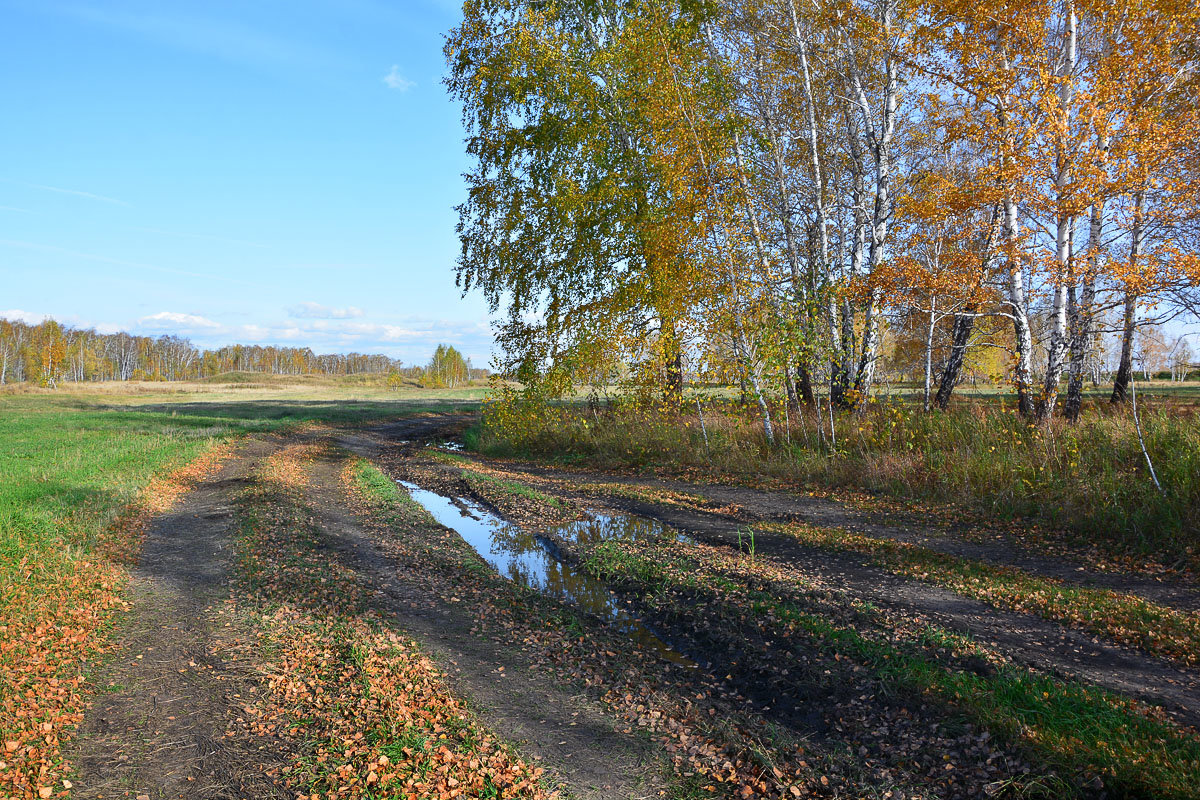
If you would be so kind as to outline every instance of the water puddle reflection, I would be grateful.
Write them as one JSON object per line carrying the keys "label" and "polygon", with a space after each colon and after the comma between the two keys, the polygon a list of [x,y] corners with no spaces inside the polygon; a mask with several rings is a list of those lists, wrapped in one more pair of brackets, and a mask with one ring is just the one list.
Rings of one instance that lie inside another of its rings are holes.
{"label": "water puddle reflection", "polygon": [[[697,665],[657,636],[602,582],[563,560],[558,546],[548,537],[529,533],[520,527],[509,523],[467,498],[448,498],[406,481],[398,481],[400,485],[441,524],[455,531],[489,564],[503,577],[608,620],[625,635],[672,662],[691,667]],[[680,541],[688,540],[652,520],[622,516],[598,516],[590,519],[569,523],[553,530],[567,542],[592,544],[612,539],[640,542],[671,536]]]}

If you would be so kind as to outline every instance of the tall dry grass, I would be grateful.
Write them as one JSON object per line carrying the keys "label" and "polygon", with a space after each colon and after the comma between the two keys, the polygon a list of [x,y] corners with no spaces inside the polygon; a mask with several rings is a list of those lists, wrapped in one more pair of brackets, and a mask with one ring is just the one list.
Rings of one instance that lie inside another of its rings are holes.
{"label": "tall dry grass", "polygon": [[1029,520],[1091,540],[1110,553],[1153,559],[1171,565],[1194,560],[1200,543],[1200,415],[1166,405],[1141,410],[1145,442],[1163,488],[1161,493],[1151,481],[1131,416],[1126,412],[1094,408],[1076,425],[1057,419],[1044,426],[1031,425],[998,402],[982,402],[930,413],[900,401],[872,403],[859,413],[836,413],[832,437],[828,415],[808,410],[780,425],[776,446],[769,446],[753,414],[732,402],[705,404],[703,431],[698,413],[672,414],[659,407],[618,404],[604,410],[579,406],[530,404],[512,395],[492,399],[468,444],[488,454],[588,463],[600,468],[635,468],[649,471],[702,469],[737,479],[773,478],[822,488],[849,488],[957,505],[990,518]]}

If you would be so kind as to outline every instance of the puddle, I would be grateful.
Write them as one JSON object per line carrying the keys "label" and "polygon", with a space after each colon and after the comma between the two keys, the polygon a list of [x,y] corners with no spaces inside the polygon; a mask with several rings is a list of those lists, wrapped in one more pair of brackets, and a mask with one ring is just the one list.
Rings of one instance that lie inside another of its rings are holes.
{"label": "puddle", "polygon": [[[505,521],[471,500],[464,498],[450,499],[406,481],[398,481],[439,523],[455,531],[489,564],[503,577],[608,620],[625,635],[664,658],[681,665],[695,667],[696,663],[668,645],[635,616],[625,603],[602,582],[562,560],[559,549],[551,539],[530,533]],[[569,542],[594,543],[616,538],[632,541],[641,541],[673,534],[656,521],[624,516],[599,516],[595,518],[570,523],[554,530]]]}
{"label": "puddle", "polygon": [[569,542],[591,545],[614,539],[636,543],[659,541],[666,539],[686,544],[696,543],[691,537],[669,528],[655,520],[639,517],[623,515],[615,516],[597,515],[588,519],[572,522],[553,528],[553,532],[558,537]]}
{"label": "puddle", "polygon": [[460,441],[444,441],[439,446],[443,449],[455,452],[460,452],[464,450],[464,444]]}

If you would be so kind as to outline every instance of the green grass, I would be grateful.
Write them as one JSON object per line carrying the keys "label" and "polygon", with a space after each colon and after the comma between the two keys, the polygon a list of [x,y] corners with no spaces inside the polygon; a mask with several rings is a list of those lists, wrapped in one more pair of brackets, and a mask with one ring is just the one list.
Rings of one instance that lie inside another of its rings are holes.
{"label": "green grass", "polygon": [[52,573],[74,558],[91,551],[103,531],[121,509],[133,500],[154,474],[181,465],[238,432],[242,427],[209,417],[144,412],[42,398],[0,398],[0,583],[24,558],[36,563],[41,571]]}
{"label": "green grass", "polygon": [[470,459],[457,453],[450,452],[434,449],[427,449],[426,454],[435,460],[441,461],[448,464],[457,465],[470,463]]}
{"label": "green grass", "polygon": [[351,474],[355,484],[374,504],[384,504],[396,502],[402,502],[408,499],[408,494],[400,489],[395,482],[363,458],[357,458],[352,461]]}
{"label": "green grass", "polygon": [[666,586],[667,572],[665,564],[661,561],[642,558],[617,541],[603,541],[588,556],[587,569],[601,580],[624,579],[632,579],[642,585],[649,594],[656,594]]}
{"label": "green grass", "polygon": [[436,393],[409,393],[392,400],[353,401],[345,389],[340,398],[328,387],[320,393],[285,394],[244,391],[236,399],[192,393],[159,392],[146,396],[133,390],[121,395],[110,387],[108,392],[0,394],[0,583],[23,558],[45,572],[91,550],[106,526],[156,474],[184,464],[214,445],[245,433],[283,430],[308,422],[355,424],[425,411],[461,408],[457,402],[439,403]]}
{"label": "green grass", "polygon": [[548,495],[536,489],[519,482],[500,478],[464,469],[461,474],[468,484],[485,496],[493,497],[498,493],[510,500],[517,499],[523,499],[554,508],[562,508],[566,505],[561,499]]}

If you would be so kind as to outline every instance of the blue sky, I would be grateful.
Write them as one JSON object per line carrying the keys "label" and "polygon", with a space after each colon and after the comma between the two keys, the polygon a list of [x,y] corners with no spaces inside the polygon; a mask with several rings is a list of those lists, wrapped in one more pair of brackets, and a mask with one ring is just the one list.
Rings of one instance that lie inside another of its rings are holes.
{"label": "blue sky", "polygon": [[459,113],[442,88],[442,36],[459,18],[454,0],[264,0],[185,2],[1,0],[0,101],[5,112],[0,138],[0,316],[53,317],[72,324],[147,334],[180,333],[207,347],[232,342],[307,345],[320,352],[384,352],[410,363],[423,362],[438,342],[452,343],[485,366],[492,349],[486,306],[477,295],[461,299],[451,272],[457,252],[454,205],[462,200],[465,159]]}

